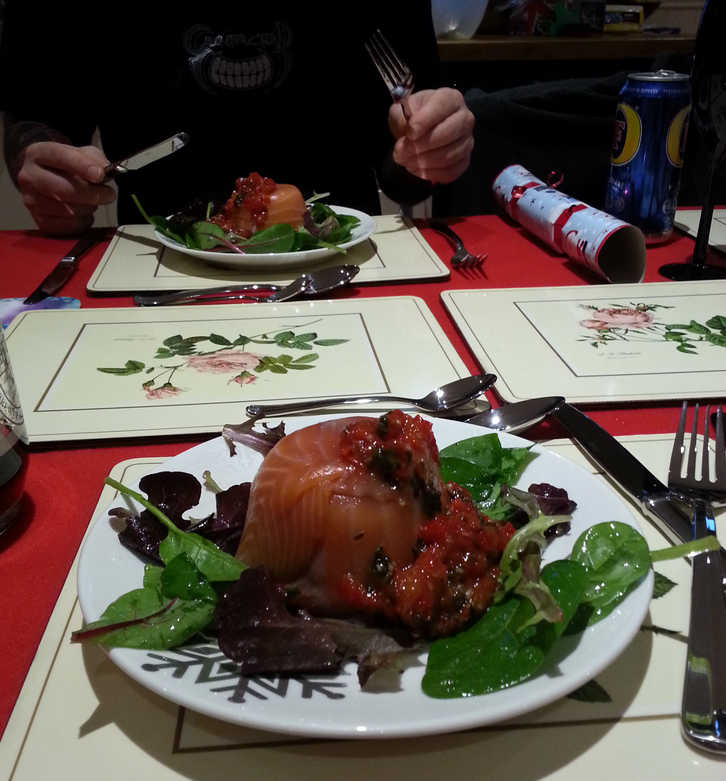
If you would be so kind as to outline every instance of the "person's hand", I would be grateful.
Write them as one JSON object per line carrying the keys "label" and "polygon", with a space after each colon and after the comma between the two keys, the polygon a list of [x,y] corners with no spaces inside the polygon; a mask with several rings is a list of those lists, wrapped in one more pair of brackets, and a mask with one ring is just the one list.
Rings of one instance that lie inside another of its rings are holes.
{"label": "person's hand", "polygon": [[413,93],[404,100],[410,118],[408,122],[404,119],[400,104],[392,104],[389,113],[389,126],[396,140],[393,152],[393,160],[414,175],[435,183],[449,183],[461,176],[468,168],[474,143],[473,136],[475,118],[466,105],[462,93],[449,87],[433,90],[424,90]]}
{"label": "person's hand", "polygon": [[96,207],[112,202],[116,197],[114,189],[101,183],[104,178],[104,168],[109,162],[98,148],[92,146],[76,147],[56,142],[44,141],[31,144],[24,150],[22,164],[15,178],[24,203],[41,231],[54,235],[68,235],[82,232],[91,225]]}

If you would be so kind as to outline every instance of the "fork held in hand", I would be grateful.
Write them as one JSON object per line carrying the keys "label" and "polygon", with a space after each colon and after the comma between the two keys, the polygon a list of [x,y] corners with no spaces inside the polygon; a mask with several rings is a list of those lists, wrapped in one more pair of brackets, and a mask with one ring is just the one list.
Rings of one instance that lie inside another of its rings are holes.
{"label": "fork held in hand", "polygon": [[394,102],[400,104],[404,118],[408,121],[409,117],[404,101],[414,88],[414,78],[410,69],[399,57],[378,28],[365,44],[365,48],[386,86]]}
{"label": "fork held in hand", "polygon": [[[685,738],[701,749],[726,754],[726,553],[721,549],[696,555],[692,562],[691,610],[681,720]],[[715,534],[715,524],[712,501],[726,498],[726,461],[723,416],[719,407],[716,414],[716,454],[713,480],[710,471],[708,422],[710,407],[706,407],[704,434],[700,447],[701,476],[697,477],[699,447],[697,439],[699,404],[695,405],[694,417],[688,451],[684,444],[687,405],[684,401],[671,457],[668,482],[669,488],[691,504],[693,511],[693,539]],[[682,461],[687,451],[686,476],[682,476]]]}

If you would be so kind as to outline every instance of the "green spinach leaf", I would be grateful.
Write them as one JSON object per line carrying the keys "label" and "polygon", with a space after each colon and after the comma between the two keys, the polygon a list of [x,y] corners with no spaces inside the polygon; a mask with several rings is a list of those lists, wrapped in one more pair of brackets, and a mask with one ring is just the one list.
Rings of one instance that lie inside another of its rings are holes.
{"label": "green spinach leaf", "polygon": [[[156,589],[136,589],[123,595],[109,606],[99,620],[84,627],[75,639],[92,639],[105,646],[150,649],[166,649],[181,645],[208,625],[212,619],[215,603],[203,600],[165,600]],[[96,631],[106,626],[110,628],[106,633]]]}
{"label": "green spinach leaf", "polygon": [[497,605],[493,605],[472,627],[454,636],[437,640],[430,646],[426,671],[422,683],[423,692],[432,697],[445,698],[481,695],[518,684],[532,677],[542,666],[553,644],[562,633],[581,600],[587,583],[585,569],[575,561],[559,560],[545,566],[542,571],[542,577],[559,605],[563,618],[556,624],[544,622],[529,625],[535,609],[529,600],[513,595]]}
{"label": "green spinach leaf", "polygon": [[599,523],[583,532],[574,544],[570,558],[583,566],[587,574],[588,583],[583,600],[590,612],[587,623],[591,625],[608,615],[638,584],[650,569],[650,555],[647,543],[640,533],[629,525],[618,522]]}
{"label": "green spinach leaf", "polygon": [[296,232],[289,224],[276,224],[255,233],[247,239],[241,239],[237,241],[240,248],[254,252],[267,253],[281,253],[291,251],[295,242],[295,236]]}
{"label": "green spinach leaf", "polygon": [[496,520],[504,519],[512,513],[513,509],[510,504],[501,498],[502,485],[512,485],[516,483],[527,465],[537,455],[528,448],[503,448],[497,434],[492,433],[460,441],[442,449],[440,455],[442,478],[446,481],[453,481],[467,489],[481,511]]}
{"label": "green spinach leaf", "polygon": [[217,600],[217,593],[211,585],[208,579],[195,565],[188,553],[181,553],[169,561],[160,575],[160,587],[164,596],[170,598],[178,597],[184,600],[194,600],[207,601],[215,604]]}
{"label": "green spinach leaf", "polygon": [[209,250],[221,244],[225,245],[227,243],[225,234],[222,228],[214,223],[203,221],[199,221],[192,224],[190,238],[194,248],[202,250]]}

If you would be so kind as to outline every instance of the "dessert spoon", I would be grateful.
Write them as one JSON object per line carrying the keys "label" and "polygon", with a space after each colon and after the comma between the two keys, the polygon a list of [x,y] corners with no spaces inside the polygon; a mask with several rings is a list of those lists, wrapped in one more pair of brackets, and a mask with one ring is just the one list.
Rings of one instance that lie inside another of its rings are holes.
{"label": "dessert spoon", "polygon": [[433,414],[442,413],[470,401],[480,395],[496,382],[497,376],[490,374],[485,374],[461,378],[433,390],[421,398],[416,399],[397,395],[377,395],[341,397],[334,397],[312,400],[302,400],[290,403],[263,405],[250,405],[245,409],[249,417],[269,417],[293,412],[341,405],[350,406],[360,406],[377,402],[396,402],[409,405]]}
{"label": "dessert spoon", "polygon": [[566,401],[564,397],[553,396],[525,400],[520,402],[506,404],[498,408],[489,410],[466,419],[466,422],[500,431],[515,433],[535,425],[551,414]]}

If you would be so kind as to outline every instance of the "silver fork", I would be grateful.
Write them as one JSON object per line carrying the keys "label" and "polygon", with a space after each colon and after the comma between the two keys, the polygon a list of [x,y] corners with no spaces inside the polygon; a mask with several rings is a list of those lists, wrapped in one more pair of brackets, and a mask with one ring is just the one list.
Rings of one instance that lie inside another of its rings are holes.
{"label": "silver fork", "polygon": [[488,253],[482,253],[478,255],[474,255],[467,250],[460,236],[449,227],[447,223],[436,220],[429,220],[428,226],[445,236],[454,244],[455,251],[450,260],[454,268],[478,268],[488,256]]}
{"label": "silver fork", "polygon": [[[692,561],[691,611],[682,704],[681,722],[685,738],[699,748],[726,754],[726,555],[722,549],[696,555]],[[719,407],[716,414],[715,466],[712,480],[709,459],[709,434],[708,425],[710,406],[706,406],[703,437],[700,446],[701,476],[697,478],[699,407],[696,403],[688,448],[684,444],[687,403],[684,401],[671,456],[668,481],[669,488],[690,504],[693,510],[692,528],[694,539],[715,534],[713,501],[726,499],[726,460],[723,415]],[[686,474],[682,475],[682,461],[687,452]]]}
{"label": "silver fork", "polygon": [[414,77],[412,71],[399,57],[378,28],[365,44],[366,50],[388,90],[394,103],[400,104],[404,118],[408,121],[409,117],[404,100],[412,91],[414,86]]}

